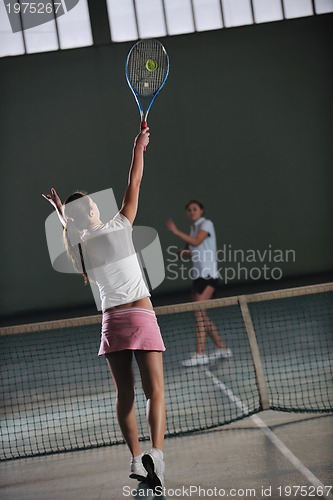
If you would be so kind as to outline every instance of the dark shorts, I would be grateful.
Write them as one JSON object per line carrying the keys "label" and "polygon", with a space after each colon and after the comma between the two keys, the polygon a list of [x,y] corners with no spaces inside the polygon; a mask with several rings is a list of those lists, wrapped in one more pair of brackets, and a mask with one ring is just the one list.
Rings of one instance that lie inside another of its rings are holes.
{"label": "dark shorts", "polygon": [[194,280],[193,279],[192,288],[192,294],[202,294],[208,285],[214,288],[214,294],[215,294],[219,281],[218,279],[210,278],[201,278],[201,277]]}

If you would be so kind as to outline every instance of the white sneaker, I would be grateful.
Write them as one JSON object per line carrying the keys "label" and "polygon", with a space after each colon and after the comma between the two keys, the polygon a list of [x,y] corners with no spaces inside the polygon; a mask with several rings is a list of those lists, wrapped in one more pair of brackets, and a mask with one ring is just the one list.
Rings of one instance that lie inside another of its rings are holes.
{"label": "white sneaker", "polygon": [[129,477],[133,479],[137,479],[138,481],[142,481],[146,480],[147,476],[147,472],[142,463],[142,456],[144,455],[141,455],[141,459],[136,459],[135,461],[133,457],[132,457],[130,462]]}
{"label": "white sneaker", "polygon": [[183,361],[182,364],[185,367],[192,367],[201,365],[205,365],[209,363],[209,357],[205,354],[194,353],[189,359]]}
{"label": "white sneaker", "polygon": [[216,360],[222,358],[228,358],[232,357],[232,353],[231,349],[227,348],[217,348],[213,353],[209,355],[209,360]]}
{"label": "white sneaker", "polygon": [[142,463],[144,467],[148,474],[147,477],[148,486],[153,489],[154,493],[157,487],[164,487],[164,477],[165,465],[164,460],[159,457],[152,449],[150,452],[146,453],[142,456]]}

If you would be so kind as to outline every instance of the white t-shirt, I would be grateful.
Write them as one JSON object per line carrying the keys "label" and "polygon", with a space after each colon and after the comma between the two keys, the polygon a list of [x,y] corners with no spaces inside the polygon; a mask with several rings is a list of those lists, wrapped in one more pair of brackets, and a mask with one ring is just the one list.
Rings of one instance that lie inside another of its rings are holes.
{"label": "white t-shirt", "polygon": [[124,215],[119,212],[114,218],[105,224],[98,225],[90,231],[85,231],[81,237],[83,242],[82,249],[87,274],[97,285],[99,290],[102,306],[102,310],[112,307],[128,303],[150,296],[150,294],[144,279],[143,275],[132,240],[132,227],[129,221]]}
{"label": "white t-shirt", "polygon": [[192,266],[197,272],[192,274],[194,277],[211,278],[218,278],[218,272],[216,258],[216,238],[214,226],[211,220],[201,217],[192,225],[190,235],[195,238],[201,229],[209,234],[199,245],[196,246],[188,245],[191,252]]}

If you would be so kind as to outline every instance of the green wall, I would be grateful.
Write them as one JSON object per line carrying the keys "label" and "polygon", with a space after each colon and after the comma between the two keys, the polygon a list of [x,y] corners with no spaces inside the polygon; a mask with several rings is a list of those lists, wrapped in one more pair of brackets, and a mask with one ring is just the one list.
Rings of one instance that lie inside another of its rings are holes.
{"label": "green wall", "polygon": [[[188,198],[200,198],[206,205],[206,216],[214,220],[220,249],[225,243],[235,249],[295,249],[296,261],[282,264],[284,278],[332,271],[332,99],[333,77],[331,51],[333,16],[327,15],[296,20],[167,38],[163,40],[170,56],[171,66],[169,80],[150,113],[151,143],[146,154],[146,164],[137,224],[152,226],[158,230],[165,255],[168,246],[181,243],[166,229],[166,220],[171,216],[184,231],[189,228],[183,208]],[[44,222],[51,209],[40,195],[54,185],[63,197],[78,188],[92,192],[113,187],[119,205],[126,183],[133,139],[138,129],[139,115],[124,76],[124,62],[131,43],[0,59],[1,119],[0,127],[1,203],[1,317],[51,309],[64,309],[93,303],[89,287],[82,287],[80,277],[55,273],[50,264],[44,231]],[[189,289],[189,281],[166,279],[153,295]]]}

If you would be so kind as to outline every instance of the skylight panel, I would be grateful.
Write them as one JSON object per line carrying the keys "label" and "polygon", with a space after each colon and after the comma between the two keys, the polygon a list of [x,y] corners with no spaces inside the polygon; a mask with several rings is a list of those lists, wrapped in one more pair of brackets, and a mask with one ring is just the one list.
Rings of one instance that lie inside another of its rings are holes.
{"label": "skylight panel", "polygon": [[111,31],[111,37],[113,41],[120,42],[138,39],[139,36],[137,28],[133,0],[107,0],[108,13]]}
{"label": "skylight panel", "polygon": [[66,49],[93,45],[93,42],[87,0],[80,0],[72,9],[67,11],[64,15],[57,18],[60,46],[61,49]]}
{"label": "skylight panel", "polygon": [[190,33],[195,31],[194,23],[193,14],[192,8],[190,0],[164,0],[164,4],[165,8],[168,34],[171,35]]}
{"label": "skylight panel", "polygon": [[333,12],[333,0],[315,0],[315,9],[317,14],[321,14]]}
{"label": "skylight panel", "polygon": [[253,6],[255,22],[258,23],[270,22],[284,19],[283,18],[283,11],[282,9],[281,0],[253,0]]}
{"label": "skylight panel", "polygon": [[141,0],[136,2],[136,10],[138,22],[139,34],[140,38],[151,38],[158,37],[166,35],[166,27],[162,1],[160,0],[154,0],[153,2],[150,0]]}
{"label": "skylight panel", "polygon": [[220,0],[193,0],[195,23],[197,31],[213,30],[222,28],[223,26],[221,11],[221,7]]}
{"label": "skylight panel", "polygon": [[251,7],[250,0],[222,0],[224,18],[225,26],[229,27],[253,24],[253,20],[252,11]]}
{"label": "skylight panel", "polygon": [[[24,43],[23,39],[22,32],[13,33],[12,29],[6,10],[5,3],[0,1],[0,57],[18,55],[25,53]],[[14,13],[15,21],[20,27],[20,19],[19,14]]]}
{"label": "skylight panel", "polygon": [[285,13],[285,16],[287,19],[300,17],[309,16],[313,15],[312,0],[283,0]]}

